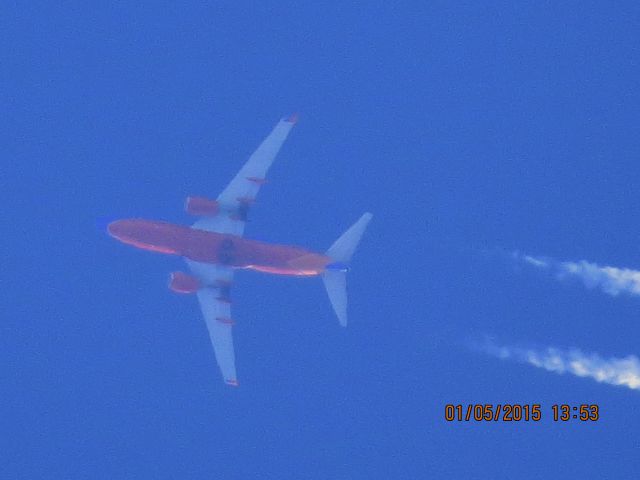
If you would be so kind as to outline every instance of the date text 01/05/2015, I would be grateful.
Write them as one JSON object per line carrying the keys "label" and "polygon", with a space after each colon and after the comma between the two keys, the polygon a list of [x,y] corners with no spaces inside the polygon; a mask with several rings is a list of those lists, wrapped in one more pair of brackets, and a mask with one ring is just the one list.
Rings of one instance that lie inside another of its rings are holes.
{"label": "date text 01/05/2015", "polygon": [[[537,422],[543,419],[542,404],[472,404],[462,405],[446,404],[445,409],[445,420],[449,422],[459,421],[492,422],[507,422],[530,421]],[[578,405],[560,404],[554,404],[551,408],[552,417],[554,421],[566,422],[572,420],[587,422],[594,422],[599,420],[599,406],[595,404],[582,404]]]}

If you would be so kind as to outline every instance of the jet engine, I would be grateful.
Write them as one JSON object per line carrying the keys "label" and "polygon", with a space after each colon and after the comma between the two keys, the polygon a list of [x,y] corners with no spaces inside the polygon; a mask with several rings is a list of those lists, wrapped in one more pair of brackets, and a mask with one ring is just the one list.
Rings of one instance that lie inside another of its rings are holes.
{"label": "jet engine", "polygon": [[168,284],[169,289],[176,293],[185,294],[192,294],[197,292],[200,287],[200,282],[197,278],[182,272],[179,271],[170,273],[169,286]]}
{"label": "jet engine", "polygon": [[185,201],[185,211],[189,214],[195,216],[214,216],[218,214],[219,210],[219,204],[217,201],[208,199],[204,197],[189,196]]}

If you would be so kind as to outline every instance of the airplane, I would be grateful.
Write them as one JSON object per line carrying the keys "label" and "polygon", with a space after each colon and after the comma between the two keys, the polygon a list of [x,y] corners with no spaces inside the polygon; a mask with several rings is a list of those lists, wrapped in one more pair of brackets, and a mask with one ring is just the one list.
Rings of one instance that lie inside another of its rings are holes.
{"label": "airplane", "polygon": [[323,255],[300,247],[274,244],[242,238],[249,211],[261,187],[266,181],[266,174],[298,118],[296,113],[280,120],[254,153],[218,197],[215,201],[204,197],[189,196],[185,202],[186,213],[200,218],[190,227],[138,218],[114,221],[107,226],[108,234],[122,242],[144,250],[184,257],[191,273],[177,272],[170,273],[169,288],[178,294],[196,294],[207,326],[217,362],[226,385],[238,386],[232,332],[234,321],[231,315],[231,300],[230,293],[235,270],[247,269],[271,274],[297,276],[321,276],[334,311],[343,327],[347,326],[347,305],[346,276],[351,258],[371,218],[372,213],[364,213]]}

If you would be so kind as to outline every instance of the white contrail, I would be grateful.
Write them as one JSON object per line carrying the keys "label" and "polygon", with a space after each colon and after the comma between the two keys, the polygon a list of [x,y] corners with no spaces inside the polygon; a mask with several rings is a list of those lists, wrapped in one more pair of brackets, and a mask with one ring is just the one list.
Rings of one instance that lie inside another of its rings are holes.
{"label": "white contrail", "polygon": [[554,272],[559,279],[574,277],[579,278],[587,288],[599,288],[609,295],[616,296],[621,293],[627,293],[633,295],[640,295],[640,271],[631,269],[606,266],[601,266],[597,264],[585,261],[573,262],[568,261],[562,262],[547,258],[530,256],[514,252],[513,257],[518,260],[540,269],[545,269]]}
{"label": "white contrail", "polygon": [[602,383],[626,387],[635,390],[640,390],[640,360],[634,354],[623,358],[603,358],[596,354],[587,354],[577,349],[563,349],[551,347],[543,349],[526,348],[510,346],[499,346],[487,339],[483,344],[477,346],[481,351],[502,359],[509,359],[529,364],[553,372],[560,374],[568,373],[580,377],[588,377]]}

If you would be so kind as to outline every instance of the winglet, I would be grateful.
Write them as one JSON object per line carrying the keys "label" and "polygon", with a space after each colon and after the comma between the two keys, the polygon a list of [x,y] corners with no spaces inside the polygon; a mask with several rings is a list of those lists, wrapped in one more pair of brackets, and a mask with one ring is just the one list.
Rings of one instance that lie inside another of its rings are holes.
{"label": "winglet", "polygon": [[286,122],[290,123],[295,124],[298,122],[299,118],[299,114],[296,112],[295,112],[285,119]]}

